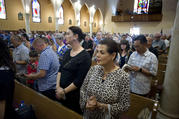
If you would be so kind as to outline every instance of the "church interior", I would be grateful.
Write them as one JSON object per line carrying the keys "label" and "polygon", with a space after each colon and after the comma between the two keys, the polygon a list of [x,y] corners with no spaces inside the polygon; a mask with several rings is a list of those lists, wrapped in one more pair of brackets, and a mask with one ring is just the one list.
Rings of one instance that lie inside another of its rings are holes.
{"label": "church interior", "polygon": [[179,119],[179,57],[177,53],[179,50],[179,0],[0,0],[0,99],[0,119],[84,119]]}

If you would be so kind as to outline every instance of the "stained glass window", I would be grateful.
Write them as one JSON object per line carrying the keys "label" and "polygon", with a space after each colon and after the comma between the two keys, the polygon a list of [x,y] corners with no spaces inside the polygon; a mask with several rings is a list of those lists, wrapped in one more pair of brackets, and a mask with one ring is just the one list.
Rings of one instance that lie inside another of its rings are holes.
{"label": "stained glass window", "polygon": [[0,19],[6,19],[6,12],[4,0],[0,0]]}
{"label": "stained glass window", "polygon": [[64,24],[64,16],[63,7],[61,5],[57,12],[58,17],[57,15],[58,19],[59,17],[58,24]]}
{"label": "stained glass window", "polygon": [[135,0],[134,3],[134,13],[141,14],[148,14],[149,6],[149,1],[151,0]]}
{"label": "stained glass window", "polygon": [[38,1],[37,0],[33,0],[32,3],[32,21],[35,22],[40,22],[41,18],[40,20],[40,5]]}

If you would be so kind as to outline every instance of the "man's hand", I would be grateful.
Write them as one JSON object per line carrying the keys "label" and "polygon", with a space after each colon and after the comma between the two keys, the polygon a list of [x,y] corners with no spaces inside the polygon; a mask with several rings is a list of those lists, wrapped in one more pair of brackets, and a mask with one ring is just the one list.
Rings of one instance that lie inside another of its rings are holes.
{"label": "man's hand", "polygon": [[131,70],[137,72],[141,69],[140,68],[136,66],[131,66]]}

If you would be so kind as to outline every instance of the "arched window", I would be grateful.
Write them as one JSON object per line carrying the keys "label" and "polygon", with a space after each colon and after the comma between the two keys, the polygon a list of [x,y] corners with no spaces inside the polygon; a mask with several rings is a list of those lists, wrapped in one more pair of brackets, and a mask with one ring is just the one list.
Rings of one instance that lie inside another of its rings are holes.
{"label": "arched window", "polygon": [[57,12],[58,17],[57,15],[58,19],[59,17],[58,24],[64,24],[64,14],[63,7],[61,5]]}
{"label": "arched window", "polygon": [[4,0],[0,0],[0,19],[6,19],[6,10]]}
{"label": "arched window", "polygon": [[38,1],[39,0],[33,0],[32,3],[32,21],[35,22],[40,22],[41,21],[40,16],[40,5]]}
{"label": "arched window", "polygon": [[134,3],[134,13],[141,14],[148,14],[149,8],[149,4],[150,0],[135,0]]}

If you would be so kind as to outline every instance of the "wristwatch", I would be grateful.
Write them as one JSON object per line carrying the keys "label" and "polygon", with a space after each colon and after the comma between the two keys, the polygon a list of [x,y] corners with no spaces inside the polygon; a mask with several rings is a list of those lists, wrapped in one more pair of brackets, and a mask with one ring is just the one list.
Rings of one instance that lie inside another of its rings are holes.
{"label": "wristwatch", "polygon": [[142,72],[142,68],[141,69],[140,67],[139,72]]}

